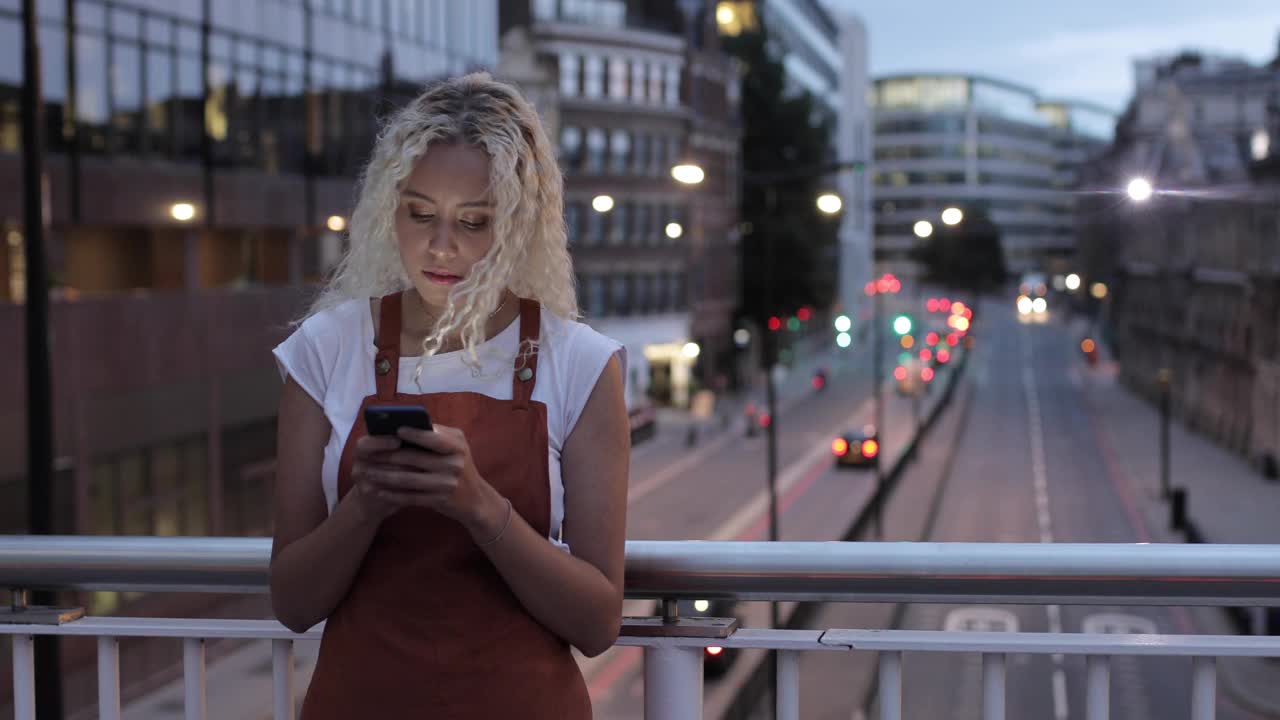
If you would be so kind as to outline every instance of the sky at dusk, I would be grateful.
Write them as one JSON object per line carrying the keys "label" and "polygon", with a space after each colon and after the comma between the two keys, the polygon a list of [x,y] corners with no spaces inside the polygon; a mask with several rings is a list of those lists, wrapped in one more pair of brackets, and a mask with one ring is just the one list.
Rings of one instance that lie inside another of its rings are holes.
{"label": "sky at dusk", "polygon": [[1187,48],[1242,57],[1257,63],[1275,58],[1280,27],[1280,0],[822,0],[831,10],[848,9],[860,16],[868,27],[870,67],[873,76],[898,72],[941,71],[984,74],[1028,86],[1043,97],[1088,100],[1118,111],[1127,103],[1133,88],[1132,60]]}

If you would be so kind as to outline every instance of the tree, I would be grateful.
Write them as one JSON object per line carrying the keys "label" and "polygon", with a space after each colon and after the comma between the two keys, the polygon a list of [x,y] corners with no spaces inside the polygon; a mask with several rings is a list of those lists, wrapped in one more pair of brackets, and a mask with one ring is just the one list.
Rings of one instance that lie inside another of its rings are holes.
{"label": "tree", "polygon": [[[741,202],[742,235],[741,298],[739,313],[762,324],[769,316],[791,313],[801,306],[827,307],[832,303],[836,290],[835,258],[837,222],[818,213],[814,202],[822,188],[823,178],[817,175],[765,185],[748,181],[743,183]],[[824,165],[835,158],[830,140],[833,121],[807,92],[788,92],[783,65],[771,50],[767,31],[762,25],[759,31],[724,38],[724,49],[744,65],[740,110],[743,120],[741,159],[744,176],[787,172],[804,167]],[[771,186],[776,200],[773,211],[769,212],[767,194]],[[767,288],[771,288],[771,298],[765,298]]]}
{"label": "tree", "polygon": [[945,287],[980,292],[998,288],[1008,277],[998,228],[981,208],[966,209],[963,221],[955,226],[939,225],[924,245],[916,249],[915,258],[923,267],[926,281]]}

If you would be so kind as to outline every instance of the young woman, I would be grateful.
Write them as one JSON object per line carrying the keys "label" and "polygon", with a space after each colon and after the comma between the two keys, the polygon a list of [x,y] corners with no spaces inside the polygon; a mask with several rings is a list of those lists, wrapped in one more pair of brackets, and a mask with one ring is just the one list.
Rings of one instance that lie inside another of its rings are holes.
{"label": "young woman", "polygon": [[[350,226],[350,249],[304,322],[274,352],[286,382],[280,406],[271,583],[273,609],[281,622],[299,633],[327,619],[316,670],[303,705],[303,718],[519,718],[570,720],[591,717],[590,699],[569,647],[592,657],[612,646],[620,627],[629,435],[623,392],[625,355],[620,345],[579,322],[562,214],[562,176],[535,110],[513,89],[480,73],[436,84],[391,118],[373,150]],[[429,411],[434,431],[401,428],[397,437],[368,435],[362,410],[378,404],[418,405]]]}

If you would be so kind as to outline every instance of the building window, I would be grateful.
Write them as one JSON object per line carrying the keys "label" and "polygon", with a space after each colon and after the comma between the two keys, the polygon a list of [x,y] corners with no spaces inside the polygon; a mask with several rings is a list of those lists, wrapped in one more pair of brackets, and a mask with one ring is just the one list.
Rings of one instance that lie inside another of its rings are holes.
{"label": "building window", "polygon": [[582,213],[580,204],[573,202],[565,203],[564,216],[567,242],[570,244],[576,244],[580,238]]}
{"label": "building window", "polygon": [[604,61],[602,57],[593,55],[586,55],[584,61],[584,96],[591,99],[598,99],[603,96],[604,68]]}
{"label": "building window", "polygon": [[580,74],[581,64],[579,56],[569,53],[562,53],[559,60],[560,82],[560,94],[569,97],[575,97],[581,94],[581,81]]}
{"label": "building window", "polygon": [[635,137],[635,146],[633,150],[633,165],[631,172],[637,175],[645,175],[648,156],[649,136],[645,134],[637,134]]}
{"label": "building window", "polygon": [[605,171],[606,153],[606,139],[605,130],[598,128],[592,128],[587,131],[586,137],[587,151],[587,164],[586,171],[590,174],[600,174]]}
{"label": "building window", "polygon": [[563,166],[568,170],[575,170],[580,166],[582,154],[582,129],[572,126],[562,127],[560,151]]}
{"label": "building window", "polygon": [[650,63],[648,67],[648,80],[649,84],[648,97],[649,101],[654,104],[658,104],[663,96],[662,90],[663,78],[663,69],[661,64],[657,63]]}
{"label": "building window", "polygon": [[680,85],[679,69],[673,65],[669,65],[665,67],[665,104],[671,107],[679,106],[680,102]]}
{"label": "building window", "polygon": [[638,314],[643,314],[651,311],[652,291],[652,276],[647,274],[637,276],[635,309]]}
{"label": "building window", "polygon": [[666,141],[664,137],[660,136],[652,136],[650,139],[648,165],[648,170],[647,174],[651,177],[655,177],[659,176],[663,158],[662,157],[666,147]]}
{"label": "building window", "polygon": [[614,275],[611,280],[612,310],[613,314],[620,315],[628,315],[630,310],[631,278],[629,275]]}
{"label": "building window", "polygon": [[588,301],[588,305],[595,316],[599,316],[608,314],[606,288],[606,279],[600,275],[591,275],[588,279],[587,291]]}
{"label": "building window", "polygon": [[636,207],[636,211],[634,219],[635,229],[632,241],[634,245],[641,246],[648,244],[649,236],[650,219],[652,211],[652,206],[648,204],[640,204]]}
{"label": "building window", "polygon": [[625,130],[614,130],[611,139],[612,172],[619,175],[626,174],[629,165],[631,152],[630,133]]}
{"label": "building window", "polygon": [[635,102],[642,103],[646,102],[646,95],[647,87],[645,71],[646,67],[644,63],[639,61],[633,61],[631,65],[631,81],[630,90],[631,100]]}
{"label": "building window", "polygon": [[683,273],[673,273],[670,275],[668,288],[669,292],[669,307],[674,310],[679,310],[683,309],[685,304],[684,293],[685,278]]}
{"label": "building window", "polygon": [[609,59],[608,95],[610,99],[621,101],[627,99],[628,89],[627,85],[628,75],[627,61],[620,57],[614,57]]}
{"label": "building window", "polygon": [[612,211],[611,226],[611,243],[616,245],[625,244],[627,240],[627,234],[630,229],[629,225],[632,203],[625,202],[620,204]]}
{"label": "building window", "polygon": [[587,217],[587,228],[586,243],[593,245],[602,244],[604,237],[605,218],[603,213],[592,210],[586,213]]}

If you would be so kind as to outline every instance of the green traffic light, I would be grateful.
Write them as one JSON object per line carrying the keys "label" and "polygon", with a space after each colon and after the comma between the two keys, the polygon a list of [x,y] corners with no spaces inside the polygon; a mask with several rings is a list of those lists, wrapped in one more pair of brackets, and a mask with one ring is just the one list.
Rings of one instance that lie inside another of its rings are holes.
{"label": "green traffic light", "polygon": [[799,331],[801,326],[801,322],[798,317],[792,316],[787,321],[787,326],[790,331],[794,332]]}
{"label": "green traffic light", "polygon": [[907,315],[899,315],[894,319],[893,324],[894,331],[900,335],[905,335],[911,332],[912,326],[912,320]]}

